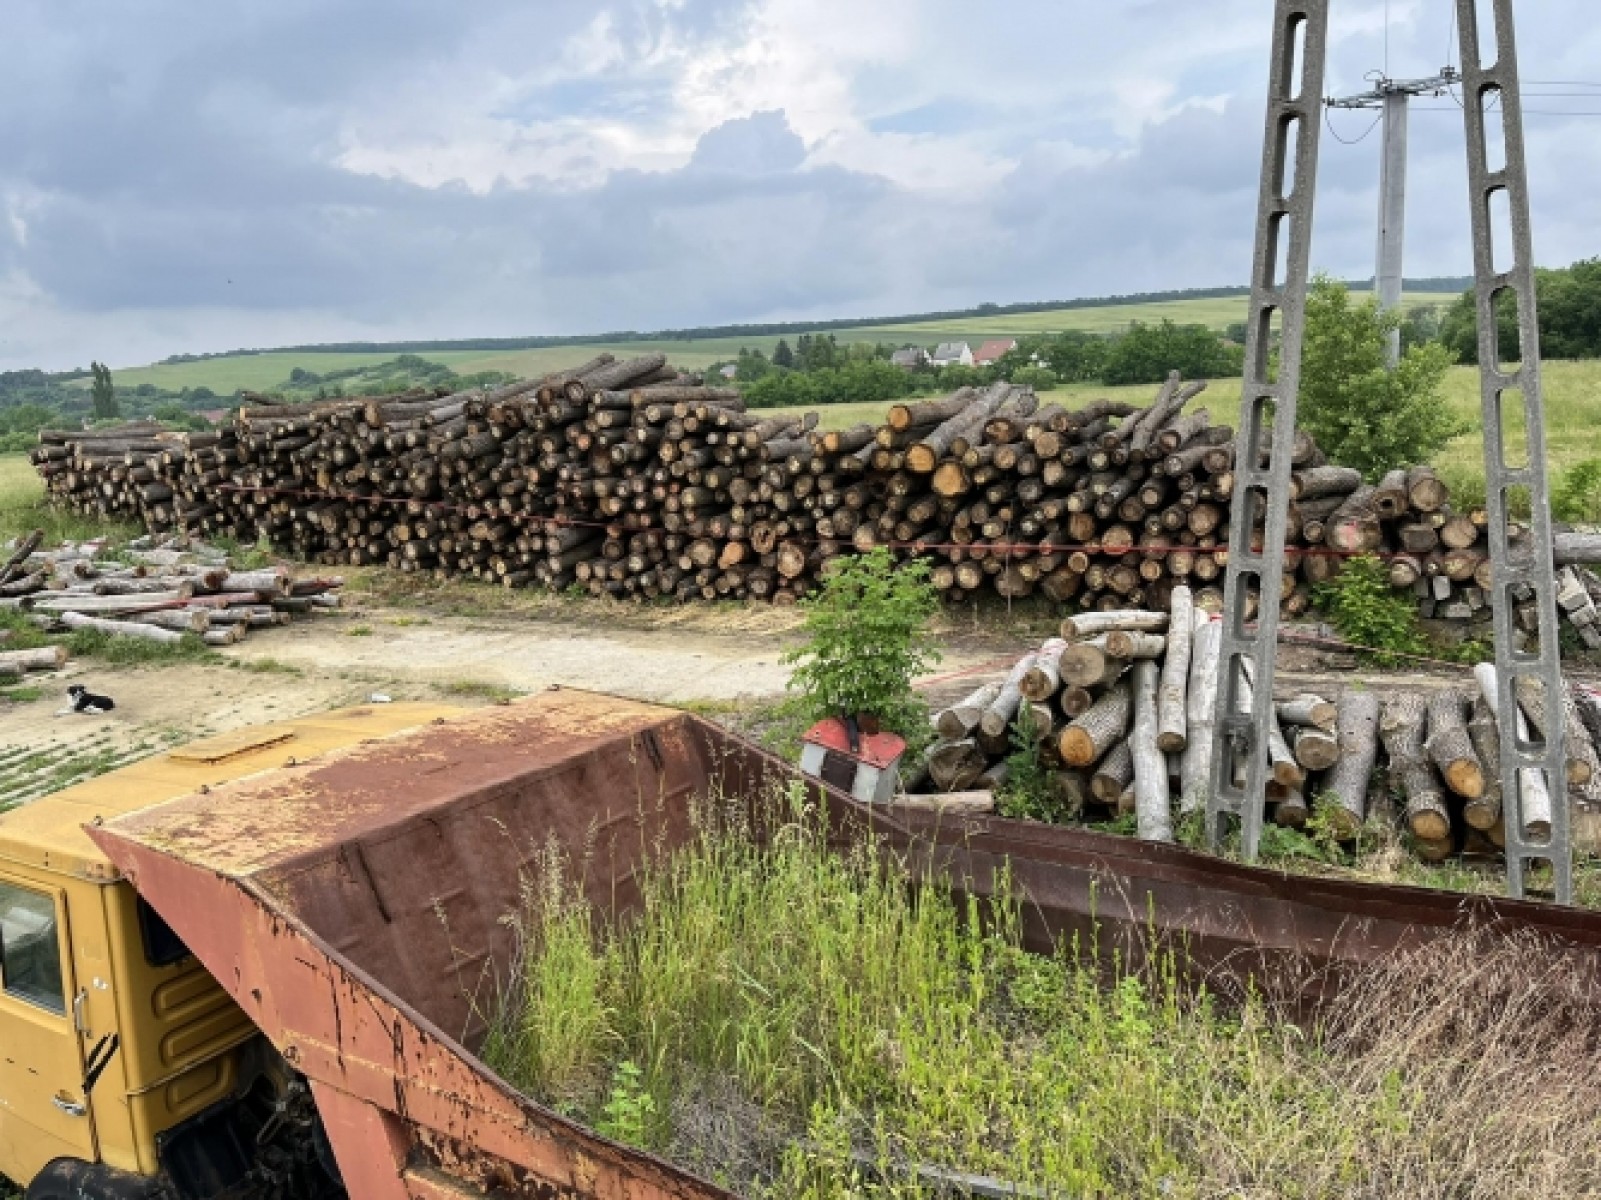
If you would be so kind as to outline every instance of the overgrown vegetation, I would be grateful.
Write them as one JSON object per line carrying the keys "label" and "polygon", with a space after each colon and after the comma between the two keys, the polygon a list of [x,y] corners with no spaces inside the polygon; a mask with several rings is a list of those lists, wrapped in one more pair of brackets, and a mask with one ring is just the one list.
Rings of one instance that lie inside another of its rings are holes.
{"label": "overgrown vegetation", "polygon": [[1575,522],[1601,522],[1601,458],[1588,458],[1570,468],[1561,475],[1552,497],[1553,514],[1560,520]]}
{"label": "overgrown vegetation", "polygon": [[691,845],[645,871],[641,910],[629,921],[586,905],[572,881],[582,867],[548,852],[527,896],[515,990],[498,1011],[482,1054],[498,1071],[540,1101],[755,1198],[923,1197],[943,1194],[937,1173],[967,1173],[1050,1196],[1529,1197],[1590,1194],[1601,1184],[1601,1055],[1590,1030],[1600,989],[1591,970],[1525,938],[1446,942],[1355,974],[1315,1024],[1299,1008],[1303,979],[1272,979],[1217,995],[1187,983],[1179,951],[1157,952],[1143,974],[1072,945],[1047,958],[1022,951],[1018,902],[958,900],[941,881],[917,879],[867,846],[834,854],[819,818],[791,799],[766,817],[766,845],[729,813],[703,809]]}
{"label": "overgrown vegetation", "polygon": [[1398,312],[1382,312],[1373,296],[1355,302],[1344,284],[1322,275],[1314,283],[1308,296],[1298,421],[1334,462],[1360,469],[1372,481],[1395,467],[1428,461],[1455,435],[1465,431],[1443,402],[1442,386],[1453,359],[1439,344],[1419,344],[1407,349],[1393,372],[1386,364],[1386,341],[1404,320]]}
{"label": "overgrown vegetation", "polygon": [[912,681],[940,659],[928,624],[939,607],[937,594],[929,582],[929,565],[921,560],[897,564],[887,549],[880,547],[865,555],[836,558],[817,593],[803,601],[805,643],[784,653],[780,661],[795,666],[789,687],[799,714],[808,720],[862,714],[877,717],[883,726],[907,739],[915,748],[928,741],[927,705],[912,688]]}
{"label": "overgrown vegetation", "polygon": [[24,614],[11,610],[0,610],[0,628],[11,631],[6,648],[25,649],[54,644],[64,644],[75,658],[93,658],[110,665],[133,666],[182,662],[217,662],[221,659],[198,635],[186,634],[176,643],[160,643],[132,637],[115,636],[98,630],[80,629],[63,634],[46,633],[33,624]]}
{"label": "overgrown vegetation", "polygon": [[[1537,269],[1536,292],[1541,350],[1544,358],[1569,359],[1601,357],[1601,258],[1591,258],[1561,269]],[[1441,318],[1439,339],[1463,362],[1475,364],[1479,361],[1477,304],[1476,292],[1466,290]],[[1498,349],[1502,362],[1515,363],[1521,358],[1516,298],[1507,291],[1496,309]]]}
{"label": "overgrown vegetation", "polygon": [[1390,585],[1386,566],[1374,555],[1362,555],[1345,560],[1338,574],[1316,590],[1316,598],[1341,636],[1352,645],[1369,648],[1374,661],[1380,665],[1393,666],[1401,660],[1396,656],[1422,654],[1426,648],[1414,602],[1408,593],[1396,592]]}

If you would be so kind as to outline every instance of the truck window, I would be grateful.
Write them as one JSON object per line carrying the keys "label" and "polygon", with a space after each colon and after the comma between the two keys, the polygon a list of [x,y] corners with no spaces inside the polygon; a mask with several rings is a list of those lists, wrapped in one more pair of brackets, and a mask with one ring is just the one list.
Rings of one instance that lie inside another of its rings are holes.
{"label": "truck window", "polygon": [[0,986],[6,994],[56,1013],[65,1014],[65,1000],[55,906],[52,897],[0,882]]}
{"label": "truck window", "polygon": [[137,900],[137,913],[147,962],[153,966],[160,967],[175,964],[187,958],[190,952],[182,940],[161,916],[142,897]]}

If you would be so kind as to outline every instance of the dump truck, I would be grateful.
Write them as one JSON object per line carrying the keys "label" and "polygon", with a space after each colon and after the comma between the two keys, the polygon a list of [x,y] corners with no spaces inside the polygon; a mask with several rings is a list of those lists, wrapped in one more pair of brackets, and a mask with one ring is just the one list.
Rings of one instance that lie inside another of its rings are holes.
{"label": "dump truck", "polygon": [[371,705],[203,740],[0,817],[0,1170],[37,1198],[357,1197],[361,1200],[436,1200],[472,1196],[653,1200],[728,1197],[722,1188],[550,1111],[497,1077],[476,1055],[516,948],[510,915],[553,845],[584,856],[583,886],[593,904],[632,908],[646,862],[688,840],[695,797],[752,803],[775,788],[809,788],[841,842],[872,836],[915,868],[947,872],[957,892],[989,893],[1003,865],[1022,894],[1026,945],[1045,952],[1075,934],[1109,954],[1137,955],[1154,925],[1198,970],[1248,972],[1287,957],[1334,971],[1472,924],[1529,927],[1591,953],[1601,950],[1601,919],[1574,909],[1290,876],[1088,831],[860,804],[715,726],[680,711],[564,689],[512,704],[464,712],[419,705]]}

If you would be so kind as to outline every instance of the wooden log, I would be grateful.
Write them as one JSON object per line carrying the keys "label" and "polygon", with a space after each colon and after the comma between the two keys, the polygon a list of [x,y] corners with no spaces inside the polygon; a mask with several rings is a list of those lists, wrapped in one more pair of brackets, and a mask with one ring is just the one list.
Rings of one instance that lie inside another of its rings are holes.
{"label": "wooden log", "polygon": [[1325,527],[1324,542],[1330,547],[1344,552],[1356,554],[1367,553],[1379,548],[1383,542],[1383,530],[1374,500],[1375,490],[1372,486],[1364,486],[1353,493],[1329,519]]}
{"label": "wooden log", "polygon": [[1481,764],[1474,750],[1466,725],[1469,697],[1454,691],[1440,691],[1429,700],[1427,712],[1428,735],[1425,744],[1425,751],[1453,793],[1466,799],[1479,799],[1485,791],[1486,782]]}
{"label": "wooden log", "polygon": [[44,534],[43,529],[35,529],[21,539],[0,569],[0,585],[7,584],[24,574],[24,565],[43,540]]}
{"label": "wooden log", "polygon": [[1115,806],[1123,793],[1134,781],[1134,766],[1132,750],[1129,741],[1123,740],[1115,744],[1101,760],[1090,777],[1090,788],[1093,796],[1108,807]]}
{"label": "wooden log", "polygon": [[[1564,696],[1564,750],[1568,785],[1581,787],[1589,783],[1595,771],[1582,751],[1589,743],[1570,697]],[[1548,710],[1541,682],[1533,677],[1521,675],[1515,678],[1514,687],[1519,704],[1531,727],[1543,740],[1549,737],[1551,727]]]}
{"label": "wooden log", "polygon": [[1318,727],[1302,725],[1290,727],[1286,735],[1295,761],[1308,773],[1330,770],[1339,760],[1340,752],[1338,739],[1332,732]]}
{"label": "wooden log", "polygon": [[60,645],[51,645],[38,648],[0,652],[0,670],[12,669],[16,675],[31,671],[55,670],[64,666],[69,658],[67,647]]}
{"label": "wooden log", "polygon": [[1173,837],[1167,761],[1157,742],[1159,713],[1158,696],[1159,669],[1153,660],[1143,659],[1135,663],[1132,674],[1133,714],[1132,750],[1138,838],[1148,841],[1171,842]]}
{"label": "wooden log", "polygon": [[1067,644],[1058,657],[1057,670],[1059,680],[1064,684],[1080,688],[1089,688],[1106,683],[1120,676],[1126,669],[1128,660],[1111,654],[1107,645],[1108,634],[1090,641]]}
{"label": "wooden log", "polygon": [[1389,758],[1392,778],[1406,799],[1405,819],[1414,836],[1425,841],[1437,841],[1451,837],[1451,818],[1440,787],[1424,750],[1427,725],[1427,706],[1424,696],[1414,692],[1401,692],[1392,696],[1383,707],[1380,720],[1380,734]]}
{"label": "wooden log", "polygon": [[1557,566],[1601,564],[1601,534],[1573,533],[1556,533],[1553,537],[1554,560]]}
{"label": "wooden log", "polygon": [[1488,831],[1501,823],[1503,814],[1503,793],[1500,768],[1500,733],[1493,711],[1480,694],[1476,697],[1467,730],[1484,777],[1485,786],[1480,796],[1466,801],[1464,805],[1464,819],[1469,826],[1480,831]]}
{"label": "wooden log", "polygon": [[1192,593],[1187,586],[1181,585],[1174,588],[1170,598],[1170,616],[1159,690],[1156,745],[1165,753],[1182,752],[1187,744],[1188,730],[1186,701],[1191,659],[1195,612]]}
{"label": "wooden log", "polygon": [[1373,504],[1381,519],[1387,521],[1397,519],[1407,511],[1409,505],[1408,484],[1408,476],[1405,470],[1397,469],[1387,473],[1375,487],[1372,499]]}
{"label": "wooden log", "polygon": [[1094,765],[1126,733],[1131,709],[1131,695],[1128,683],[1120,681],[1109,689],[1090,710],[1070,723],[1062,732],[1059,739],[1060,756],[1068,766],[1084,768]]}
{"label": "wooden log", "polygon": [[1021,681],[1020,688],[1023,697],[1028,701],[1038,703],[1046,702],[1055,696],[1061,685],[1059,662],[1061,653],[1066,649],[1067,643],[1059,638],[1046,641],[1037,654],[1034,664]]}
{"label": "wooden log", "polygon": [[1322,466],[1295,472],[1294,477],[1296,498],[1301,502],[1332,497],[1348,496],[1362,486],[1362,473],[1354,468],[1332,466]]}
{"label": "wooden log", "polygon": [[937,714],[935,718],[935,726],[941,738],[951,741],[960,740],[969,736],[979,725],[982,715],[1000,694],[1001,683],[995,682],[984,684],[955,704]]}
{"label": "wooden log", "polygon": [[89,629],[117,636],[129,637],[166,644],[180,643],[184,635],[178,632],[132,621],[117,621],[107,620],[74,612],[66,612],[60,615],[60,623],[71,629]]}
{"label": "wooden log", "polygon": [[1108,611],[1085,613],[1065,618],[1061,626],[1061,636],[1067,643],[1074,643],[1111,632],[1134,632],[1165,633],[1169,622],[1169,614],[1164,612],[1129,610]]}
{"label": "wooden log", "polygon": [[1406,484],[1410,508],[1420,513],[1432,513],[1442,510],[1449,499],[1449,490],[1431,468],[1421,466],[1412,468],[1407,474]]}
{"label": "wooden log", "polygon": [[1006,677],[996,698],[983,713],[980,719],[980,729],[991,738],[999,738],[1005,735],[1023,699],[1021,689],[1022,681],[1033,668],[1038,657],[1038,653],[1029,653],[1017,662]]}
{"label": "wooden log", "polygon": [[1106,651],[1112,657],[1125,660],[1156,660],[1161,658],[1166,650],[1167,640],[1161,635],[1117,630],[1104,635]]}
{"label": "wooden log", "polygon": [[989,757],[980,749],[976,740],[969,738],[950,742],[940,742],[930,747],[926,755],[926,762],[931,777],[941,790],[950,792],[969,790],[989,766]]}
{"label": "wooden log", "polygon": [[900,793],[890,801],[890,807],[906,810],[928,812],[939,814],[982,814],[994,812],[995,806],[995,794],[993,790],[950,792],[922,794]]}
{"label": "wooden log", "polygon": [[1186,715],[1187,741],[1181,764],[1181,812],[1187,814],[1204,808],[1210,785],[1211,759],[1215,733],[1215,714],[1221,644],[1222,626],[1197,609],[1194,615],[1190,669],[1186,691]]}
{"label": "wooden log", "polygon": [[1286,726],[1310,727],[1332,732],[1337,729],[1338,711],[1337,705],[1313,694],[1302,694],[1289,701],[1281,702],[1276,706],[1280,723]]}

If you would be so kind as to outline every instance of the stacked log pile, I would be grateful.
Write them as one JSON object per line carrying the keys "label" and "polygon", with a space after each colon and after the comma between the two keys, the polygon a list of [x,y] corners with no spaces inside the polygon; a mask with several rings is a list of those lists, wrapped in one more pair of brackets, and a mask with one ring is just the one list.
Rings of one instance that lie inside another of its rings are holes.
{"label": "stacked log pile", "polygon": [[[234,571],[222,551],[184,539],[139,538],[110,557],[103,543],[72,544],[42,550],[37,532],[9,549],[6,569],[0,572],[0,606],[28,612],[36,624],[48,630],[86,629],[162,643],[176,643],[189,633],[214,646],[235,644],[253,630],[288,624],[297,616],[339,607],[339,577],[294,578],[285,567]],[[0,679],[6,672],[4,656],[0,656]]]}
{"label": "stacked log pile", "polygon": [[[1006,789],[1019,748],[1030,746],[1044,768],[1049,806],[1066,820],[1103,821],[1133,815],[1140,838],[1170,842],[1180,820],[1205,808],[1214,744],[1221,624],[1194,605],[1190,589],[1181,585],[1173,591],[1171,611],[1094,612],[1065,618],[1058,637],[1022,657],[1002,681],[985,685],[933,717],[938,738],[907,786],[926,807],[960,796],[959,807],[994,808],[993,792]],[[1350,687],[1329,695],[1285,694],[1272,698],[1276,722],[1270,741],[1269,816],[1282,827],[1304,828],[1317,806],[1325,829],[1350,841],[1391,795],[1400,807],[1399,819],[1419,857],[1434,862],[1462,852],[1498,853],[1505,841],[1495,716],[1496,667],[1482,663],[1470,681],[1431,692]],[[1538,734],[1560,719],[1567,733],[1569,797],[1576,817],[1593,812],[1601,778],[1594,737],[1601,734],[1601,698],[1574,688],[1555,718],[1537,688],[1521,687],[1519,720]],[[1549,834],[1553,799],[1535,776],[1524,780],[1523,811],[1531,838]],[[1601,821],[1575,820],[1575,840],[1581,849],[1598,850]],[[1240,705],[1246,711],[1256,700],[1247,686]]]}
{"label": "stacked log pile", "polygon": [[[1234,484],[1234,433],[1190,405],[1205,386],[1171,378],[1146,408],[1104,400],[1070,412],[1006,382],[889,408],[883,424],[819,433],[816,419],[748,413],[738,393],[672,370],[659,353],[618,363],[607,354],[566,372],[485,392],[406,394],[282,407],[248,397],[233,424],[210,434],[165,434],[150,426],[43,433],[33,458],[55,499],[85,512],[137,519],[150,528],[268,542],[303,560],[331,565],[381,564],[408,571],[646,599],[748,597],[792,603],[833,556],[880,547],[932,560],[932,580],[950,601],[1037,594],[1087,610],[1166,609],[1175,586],[1188,586],[1199,609],[1220,609]],[[1310,437],[1298,434],[1282,614],[1296,618],[1348,554],[1384,554],[1393,587],[1417,591],[1426,616],[1467,622],[1488,619],[1490,579],[1481,512],[1453,512],[1446,487],[1427,467],[1397,472],[1371,487],[1354,470],[1328,464]]]}

